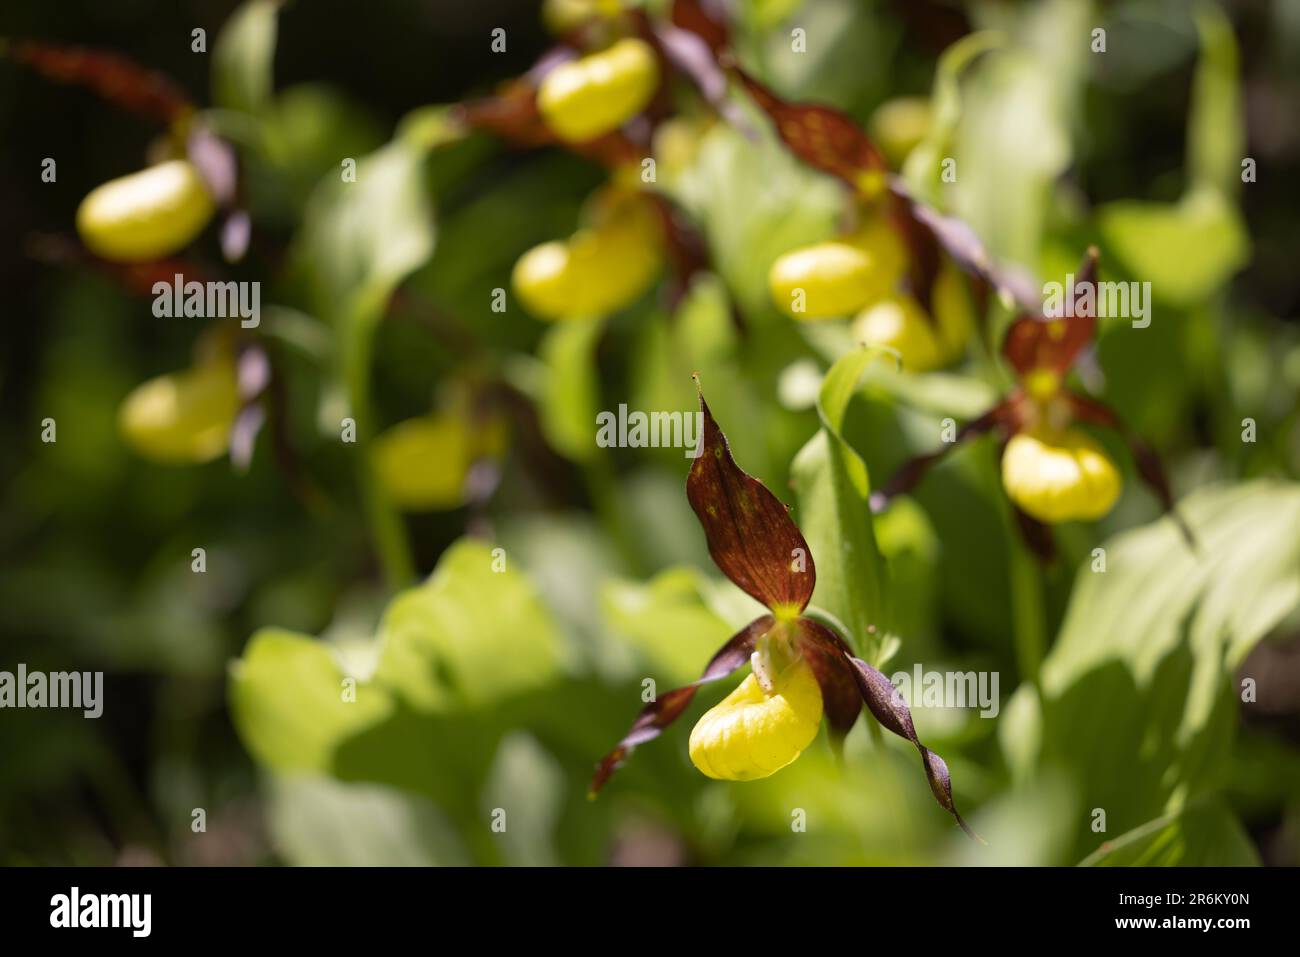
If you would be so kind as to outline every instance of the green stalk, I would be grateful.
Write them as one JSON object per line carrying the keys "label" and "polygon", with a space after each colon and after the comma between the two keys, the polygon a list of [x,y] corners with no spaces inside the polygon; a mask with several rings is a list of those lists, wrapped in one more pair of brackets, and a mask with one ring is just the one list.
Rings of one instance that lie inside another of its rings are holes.
{"label": "green stalk", "polygon": [[1022,680],[1037,684],[1046,649],[1045,616],[1041,570],[1036,560],[1020,540],[1013,529],[1009,541],[1010,552],[1009,571],[1014,644],[1018,667]]}
{"label": "green stalk", "polygon": [[355,469],[363,508],[373,545],[376,550],[387,586],[394,592],[414,582],[415,574],[405,523],[376,477],[372,466],[369,444],[373,433],[370,394],[371,361],[375,323],[364,316],[354,316],[348,328],[352,330],[343,358],[349,408],[356,425]]}

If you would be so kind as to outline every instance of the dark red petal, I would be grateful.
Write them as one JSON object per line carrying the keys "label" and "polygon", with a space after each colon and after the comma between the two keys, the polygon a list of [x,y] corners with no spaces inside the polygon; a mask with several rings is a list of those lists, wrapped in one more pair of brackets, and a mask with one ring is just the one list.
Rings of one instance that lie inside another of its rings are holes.
{"label": "dark red petal", "polygon": [[861,693],[874,717],[884,726],[895,734],[910,741],[918,750],[921,755],[931,790],[939,804],[950,813],[964,832],[975,840],[983,842],[964,820],[956,809],[952,794],[950,774],[942,758],[928,749],[919,741],[907,704],[885,675],[860,659],[850,658]]}
{"label": "dark red petal", "polygon": [[457,109],[461,119],[469,126],[495,135],[516,146],[528,148],[552,143],[556,139],[545,123],[536,104],[536,88],[533,83],[521,79],[509,82],[493,96],[468,102]]}
{"label": "dark red petal", "polygon": [[677,27],[699,36],[715,54],[724,49],[729,43],[729,28],[727,22],[727,12],[724,0],[674,0],[671,12],[672,23]]}
{"label": "dark red petal", "polygon": [[878,173],[881,177],[879,185],[883,189],[888,168],[882,153],[853,119],[840,111],[828,106],[790,103],[783,100],[767,87],[738,68],[734,71],[750,95],[772,120],[780,137],[792,152],[806,163],[843,180],[856,190],[863,191],[865,174]]}
{"label": "dark red petal", "polygon": [[173,123],[194,109],[186,94],[164,74],[148,69],[121,55],[83,47],[58,45],[25,41],[15,44],[10,51],[12,58],[53,81],[86,87],[105,100],[130,112],[167,123]]}
{"label": "dark red petal", "polygon": [[821,690],[824,712],[830,729],[832,745],[838,753],[843,740],[857,720],[861,711],[862,700],[852,671],[839,647],[825,643],[814,626],[819,624],[807,618],[800,618],[796,623],[799,633],[799,646],[815,677]]}
{"label": "dark red petal", "polygon": [[789,515],[788,509],[760,482],[742,471],[733,460],[726,440],[701,394],[700,403],[703,419],[701,449],[690,470],[687,481],[687,498],[705,530],[710,555],[723,573],[740,588],[772,610],[796,615],[809,603],[815,584],[815,567],[806,541]]}
{"label": "dark red petal", "polygon": [[706,240],[681,209],[677,207],[667,198],[659,194],[647,193],[653,200],[661,222],[666,245],[666,253],[673,277],[669,290],[669,307],[674,311],[689,291],[695,275],[710,269],[710,257]]}
{"label": "dark red petal", "polygon": [[[1021,377],[1034,370],[1049,370],[1062,375],[1069,370],[1081,353],[1093,340],[1096,330],[1095,309],[1089,309],[1087,316],[1076,313],[1071,316],[1051,318],[1041,314],[1019,316],[1008,328],[1003,343],[1003,355]],[[1090,247],[1075,279],[1075,289],[1095,285],[1098,274],[1098,254],[1095,247]]]}
{"label": "dark red petal", "polygon": [[764,615],[733,636],[711,659],[700,679],[690,684],[659,695],[638,714],[629,731],[612,751],[600,761],[592,778],[589,795],[594,797],[635,746],[653,739],[682,714],[690,704],[700,686],[726,676],[748,662],[758,639],[769,631],[775,621],[770,615]]}
{"label": "dark red petal", "polygon": [[921,755],[931,790],[939,804],[952,815],[964,832],[983,843],[956,810],[952,795],[950,775],[945,762],[936,754],[923,746],[917,737],[907,704],[885,675],[853,655],[843,638],[818,621],[805,618],[800,620],[802,644],[804,648],[815,645],[831,656],[838,655],[843,667],[851,675],[862,698],[875,718],[890,731],[914,744]]}
{"label": "dark red petal", "polygon": [[986,433],[998,427],[1009,429],[1016,421],[1019,398],[1014,396],[1001,402],[959,429],[953,442],[947,443],[938,451],[914,457],[906,462],[877,490],[871,493],[870,505],[873,512],[881,512],[893,498],[909,491],[919,483],[931,467],[967,439]]}
{"label": "dark red petal", "polygon": [[990,287],[1007,293],[1023,308],[1037,310],[1041,305],[1041,297],[1034,283],[1023,271],[993,262],[979,237],[969,225],[953,217],[945,216],[926,204],[913,198],[901,180],[895,178],[889,183],[892,197],[891,213],[913,256],[909,281],[915,296],[929,288],[938,269],[937,249],[943,249],[963,271]]}

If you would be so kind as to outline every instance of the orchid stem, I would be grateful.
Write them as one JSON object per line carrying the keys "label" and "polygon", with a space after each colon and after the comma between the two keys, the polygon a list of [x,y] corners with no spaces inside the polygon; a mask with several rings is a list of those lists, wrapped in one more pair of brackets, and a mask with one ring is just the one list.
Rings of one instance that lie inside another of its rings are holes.
{"label": "orchid stem", "polygon": [[1012,619],[1015,651],[1021,679],[1037,684],[1046,647],[1045,618],[1041,569],[1037,561],[1014,532],[1009,539],[1010,554],[1009,573],[1012,607]]}
{"label": "orchid stem", "polygon": [[354,451],[358,484],[372,544],[377,553],[387,586],[394,592],[414,581],[414,570],[407,532],[402,519],[375,475],[371,460],[369,443],[373,433],[373,415],[370,400],[371,358],[373,340],[373,322],[354,322],[350,348],[345,353],[345,375],[350,413],[356,424],[356,447]]}

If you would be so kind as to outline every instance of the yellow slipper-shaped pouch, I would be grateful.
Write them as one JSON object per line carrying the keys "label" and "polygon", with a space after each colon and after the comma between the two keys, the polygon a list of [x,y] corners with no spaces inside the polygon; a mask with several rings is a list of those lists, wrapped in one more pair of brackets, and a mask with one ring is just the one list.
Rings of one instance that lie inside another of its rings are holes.
{"label": "yellow slipper-shaped pouch", "polygon": [[1006,447],[1002,462],[1002,478],[1007,495],[1028,515],[1048,524],[1098,519],[1109,511],[1118,497],[1121,485],[1120,473],[1103,448],[1086,433],[1071,427],[1057,432],[1040,428],[1013,436]]}
{"label": "yellow slipper-shaped pouch", "polygon": [[690,759],[702,773],[714,779],[744,781],[767,777],[794,761],[816,736],[822,713],[822,699],[820,689],[808,664],[800,658],[777,675],[773,683],[773,694],[768,695],[752,673],[720,703],[703,715],[691,733],[689,747]]}

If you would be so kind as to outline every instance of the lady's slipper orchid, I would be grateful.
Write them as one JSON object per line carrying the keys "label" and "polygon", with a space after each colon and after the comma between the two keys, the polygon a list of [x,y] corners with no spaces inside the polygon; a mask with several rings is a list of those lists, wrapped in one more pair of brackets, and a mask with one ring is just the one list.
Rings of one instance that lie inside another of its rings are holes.
{"label": "lady's slipper orchid", "polygon": [[690,758],[703,773],[717,779],[745,781],[767,777],[793,761],[814,739],[824,714],[836,748],[856,721],[864,703],[877,721],[918,748],[933,796],[969,835],[976,837],[954,807],[949,773],[945,762],[919,742],[907,705],[883,673],[855,656],[844,638],[824,624],[804,614],[815,587],[815,566],[806,541],[785,508],[765,486],[736,466],[724,436],[701,395],[704,426],[702,453],[691,467],[687,482],[687,497],[704,529],[711,557],[729,580],[770,609],[731,638],[714,656],[697,682],[665,692],[643,709],[619,744],[598,764],[591,787],[594,796],[636,745],[652,740],[686,711],[700,685],[724,678],[749,662],[753,672],[729,695],[700,719],[690,737]]}
{"label": "lady's slipper orchid", "polygon": [[[1096,318],[1080,299],[1066,317],[1046,317],[1023,314],[1008,327],[1002,352],[1018,376],[1018,384],[1005,399],[958,431],[956,442],[948,443],[943,450],[909,460],[872,498],[872,510],[881,511],[892,497],[915,486],[931,465],[966,438],[992,431],[1000,433],[1002,483],[1028,541],[1044,556],[1050,555],[1050,543],[1042,526],[1065,522],[1095,520],[1108,512],[1118,498],[1121,482],[1118,469],[1102,446],[1075,423],[1101,425],[1121,433],[1131,451],[1143,480],[1155,491],[1167,511],[1175,515],[1171,493],[1159,460],[1146,445],[1127,431],[1113,411],[1095,400],[1077,394],[1064,385],[1066,375],[1095,337]],[[1080,296],[1097,281],[1098,251],[1091,247],[1075,283]],[[1183,533],[1191,542],[1191,534],[1183,525]]]}

